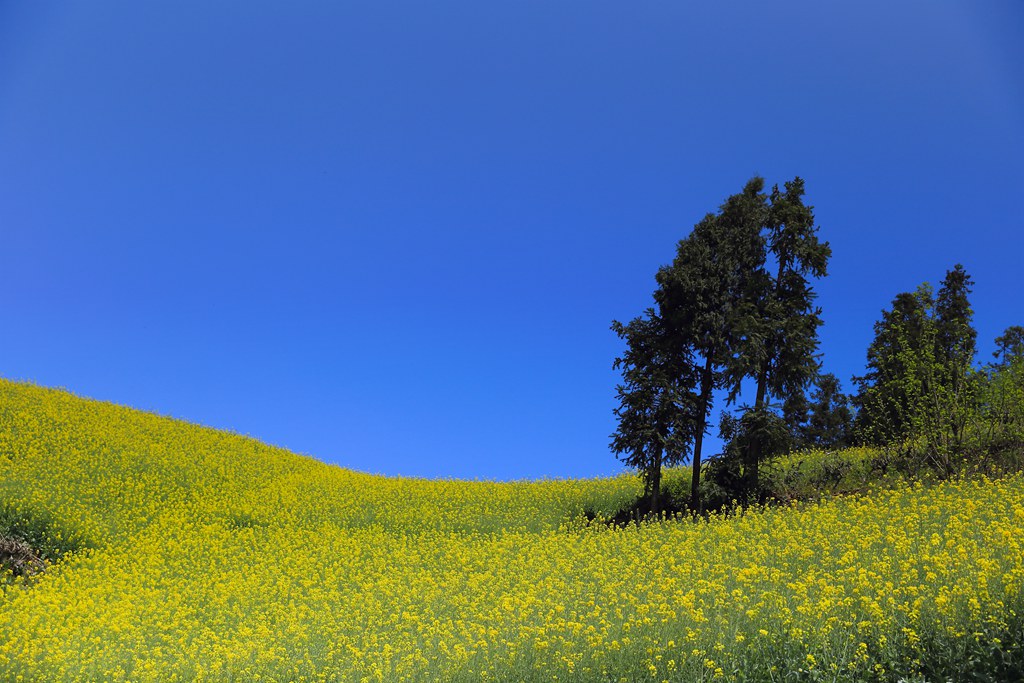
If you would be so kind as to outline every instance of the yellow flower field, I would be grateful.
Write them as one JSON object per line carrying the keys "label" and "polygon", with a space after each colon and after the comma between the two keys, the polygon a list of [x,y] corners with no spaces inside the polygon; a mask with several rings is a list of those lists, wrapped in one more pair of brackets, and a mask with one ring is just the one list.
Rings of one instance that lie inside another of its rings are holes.
{"label": "yellow flower field", "polygon": [[618,529],[584,522],[584,509],[610,513],[639,492],[631,476],[597,480],[496,483],[386,478],[343,470],[241,437],[25,384],[0,381],[0,503],[9,513],[47,522],[52,532],[83,546],[33,580],[0,583],[0,680],[555,681],[811,681],[924,679],[940,672],[955,680],[1019,664],[1024,580],[1024,480],[1018,477],[906,488],[695,523],[670,521]]}

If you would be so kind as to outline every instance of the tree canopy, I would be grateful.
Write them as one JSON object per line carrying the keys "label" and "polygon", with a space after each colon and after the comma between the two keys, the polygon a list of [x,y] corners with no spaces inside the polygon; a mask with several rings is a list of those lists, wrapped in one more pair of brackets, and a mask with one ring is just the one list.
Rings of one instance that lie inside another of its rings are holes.
{"label": "tree canopy", "polygon": [[[613,328],[628,344],[627,354],[615,362],[624,371],[625,384],[619,386],[619,429],[613,436],[612,449],[658,468],[669,459],[682,458],[692,442],[691,508],[700,511],[699,492],[702,442],[713,407],[713,390],[725,389],[728,403],[738,400],[744,380],[754,379],[757,397],[730,433],[743,434],[743,470],[747,491],[757,490],[759,461],[774,450],[781,420],[771,409],[769,400],[804,391],[818,372],[817,333],[821,320],[810,279],[824,277],[831,248],[818,239],[812,208],[803,202],[804,182],[799,176],[766,194],[763,178],[753,177],[738,194],[728,197],[716,213],[708,213],[678,245],[674,261],[657,272],[656,309],[626,325],[614,323]],[[663,406],[670,394],[677,409],[670,415]]]}
{"label": "tree canopy", "polygon": [[967,420],[976,410],[976,372],[972,369],[976,340],[969,297],[974,283],[961,264],[946,272],[936,297],[930,284],[924,282],[912,293],[899,293],[875,325],[875,336],[868,349],[866,374],[853,379],[859,388],[854,401],[858,409],[855,428],[861,441],[878,445],[906,442],[921,443],[940,470],[951,472],[955,467],[953,460],[960,457]]}
{"label": "tree canopy", "polygon": [[1014,360],[1024,358],[1024,327],[1018,325],[1014,325],[1007,328],[1004,333],[995,339],[996,349],[993,356],[1001,366],[1007,366],[1014,362]]}
{"label": "tree canopy", "polygon": [[622,372],[623,382],[616,387],[619,405],[614,411],[619,421],[618,427],[612,435],[611,448],[626,464],[639,470],[642,476],[652,512],[659,512],[662,467],[682,462],[694,436],[698,403],[693,391],[697,379],[689,349],[674,342],[667,327],[652,308],[626,324],[614,321],[611,328],[626,342],[626,351],[615,360],[614,367]]}
{"label": "tree canopy", "polygon": [[728,197],[717,214],[709,214],[695,226],[690,235],[679,242],[674,263],[660,269],[657,275],[658,288],[654,296],[673,343],[685,349],[694,362],[700,388],[696,403],[691,482],[691,510],[700,511],[699,487],[700,483],[702,446],[712,408],[712,392],[718,388],[727,388],[731,397],[738,393],[743,374],[738,368],[735,351],[743,335],[742,322],[749,317],[750,304],[744,296],[753,288],[753,280],[764,261],[764,242],[760,232],[765,216],[764,180],[756,177],[748,181],[741,193]]}

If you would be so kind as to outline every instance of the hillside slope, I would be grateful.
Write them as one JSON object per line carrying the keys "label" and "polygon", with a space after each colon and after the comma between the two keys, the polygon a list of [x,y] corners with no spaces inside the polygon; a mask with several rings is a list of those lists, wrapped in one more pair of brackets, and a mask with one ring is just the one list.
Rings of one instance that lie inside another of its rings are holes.
{"label": "hillside slope", "polygon": [[635,479],[493,483],[386,478],[347,471],[234,435],[29,385],[0,381],[0,506],[8,517],[41,521],[49,533],[80,548],[30,581],[17,580],[0,593],[0,680],[256,680],[417,681],[534,680],[618,681],[785,680],[858,680],[1019,675],[1024,597],[1024,482],[1018,477],[907,488],[696,523],[663,521],[619,530],[579,523],[584,508],[612,511],[638,493]]}
{"label": "hillside slope", "polygon": [[0,500],[19,501],[59,517],[63,526],[74,529],[95,545],[125,538],[181,508],[205,521],[236,518],[292,527],[314,527],[326,521],[348,528],[376,525],[391,529],[497,530],[520,526],[533,530],[552,528],[579,514],[584,507],[613,507],[635,494],[637,486],[631,477],[596,480],[501,483],[427,480],[369,475],[339,468],[240,436],[101,402],[82,399],[65,392],[0,380]]}

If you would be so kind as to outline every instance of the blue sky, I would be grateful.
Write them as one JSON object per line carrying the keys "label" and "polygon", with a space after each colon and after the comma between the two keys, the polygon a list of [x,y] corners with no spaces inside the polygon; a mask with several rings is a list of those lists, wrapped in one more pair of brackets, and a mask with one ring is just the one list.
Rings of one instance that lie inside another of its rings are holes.
{"label": "blue sky", "polygon": [[973,299],[982,356],[1005,326],[1024,323],[1021,272],[1024,265],[1024,6],[1017,0],[970,2],[551,2],[202,2],[56,2],[0,4],[0,374],[249,434],[340,465],[386,474],[497,479],[599,475],[621,469],[608,449],[617,376],[610,366],[621,345],[608,324],[635,316],[650,304],[655,274],[696,221],[758,173],[774,184],[802,175],[823,236],[834,247],[829,277],[819,283],[824,366],[845,380],[862,371],[872,324],[894,296],[962,262],[977,282]]}

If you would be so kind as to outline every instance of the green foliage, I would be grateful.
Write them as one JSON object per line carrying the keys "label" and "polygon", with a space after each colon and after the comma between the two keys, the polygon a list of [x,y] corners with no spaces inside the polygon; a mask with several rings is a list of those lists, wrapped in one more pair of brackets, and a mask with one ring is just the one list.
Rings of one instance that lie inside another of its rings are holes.
{"label": "green foliage", "polygon": [[763,179],[756,177],[748,181],[742,192],[731,196],[722,204],[717,214],[709,214],[695,226],[691,234],[679,243],[673,263],[659,270],[657,277],[659,288],[654,295],[661,313],[681,342],[689,345],[699,357],[711,360],[715,387],[727,388],[734,397],[739,391],[739,384],[744,375],[743,368],[737,366],[733,351],[740,345],[749,325],[752,313],[747,295],[756,285],[765,261],[765,241],[761,231],[766,219],[767,210]]}
{"label": "green foliage", "polygon": [[795,397],[802,394],[819,372],[817,331],[822,322],[811,280],[825,276],[831,250],[829,244],[818,239],[812,208],[804,203],[804,181],[798,177],[779,188],[775,186],[763,204],[761,234],[766,251],[761,265],[747,281],[747,288],[742,294],[736,324],[738,342],[732,350],[731,370],[736,386],[744,378],[752,378],[756,385],[755,398],[735,428],[726,422],[723,426],[730,442],[726,449],[742,452],[741,470],[744,481],[737,492],[744,501],[761,498],[760,463],[778,454],[789,442],[787,420],[779,416],[772,404],[774,399],[789,399],[782,409],[789,421],[801,419],[805,407]]}
{"label": "green foliage", "polygon": [[757,448],[759,456],[758,467],[787,452],[791,444],[790,430],[784,419],[769,406],[759,407],[744,407],[738,416],[725,412],[721,414],[720,437],[726,442],[723,452],[713,460],[709,469],[709,477],[721,492],[716,494],[719,498],[736,499],[746,502],[758,501],[763,502],[772,496],[771,490],[760,475],[751,476],[749,454],[752,448]]}
{"label": "green foliage", "polygon": [[870,447],[850,447],[842,449],[813,448],[788,454],[769,463],[764,476],[764,486],[769,492],[770,498],[783,503],[814,500],[845,494],[861,494],[872,488],[891,488],[906,484],[907,480],[886,452]]}
{"label": "green foliage", "polygon": [[1014,356],[1000,365],[991,366],[985,371],[976,375],[978,390],[978,410],[969,434],[973,443],[977,444],[976,449],[984,452],[1003,471],[1013,471],[1024,467],[1024,356]]}
{"label": "green foliage", "polygon": [[693,390],[697,378],[687,346],[676,343],[663,321],[652,309],[627,324],[613,322],[612,329],[628,344],[625,353],[615,360],[614,367],[622,371],[623,383],[617,386],[619,405],[614,411],[619,420],[618,429],[612,434],[611,448],[627,465],[640,471],[652,512],[658,512],[662,468],[682,461],[693,438],[699,404]]}
{"label": "green foliage", "polygon": [[855,428],[861,441],[879,445],[894,442],[908,434],[917,403],[914,393],[921,381],[913,375],[912,367],[919,366],[915,356],[925,350],[924,329],[932,303],[930,286],[924,285],[913,294],[900,292],[893,300],[891,310],[882,311],[882,319],[874,324],[875,337],[867,350],[867,368],[864,376],[853,378],[859,390],[855,400],[858,409]]}
{"label": "green foliage", "polygon": [[837,377],[829,372],[818,376],[812,388],[810,402],[803,392],[796,392],[787,397],[783,406],[783,416],[792,434],[792,449],[819,448],[831,449],[847,447],[850,443],[853,415],[851,410],[849,397],[841,391],[841,386]]}
{"label": "green foliage", "polygon": [[832,374],[826,374],[819,377],[813,394],[809,420],[802,434],[804,444],[824,448],[841,448],[848,445],[852,426],[852,412],[849,405],[849,397],[842,393],[838,378]]}
{"label": "green foliage", "polygon": [[993,354],[999,365],[1004,367],[1012,362],[1016,359],[1024,358],[1024,327],[1016,325],[1007,328],[1002,335],[995,339],[997,349]]}
{"label": "green foliage", "polygon": [[972,325],[972,312],[968,300],[973,282],[959,263],[946,274],[936,299],[929,284],[923,284],[913,293],[901,293],[893,300],[892,311],[883,311],[883,317],[875,326],[875,338],[869,348],[867,372],[863,377],[855,378],[859,391],[856,401],[859,408],[856,429],[861,439],[867,443],[896,446],[918,452],[926,465],[948,477],[964,467],[969,426],[978,414],[979,373],[972,369],[976,335]]}
{"label": "green foliage", "polygon": [[[974,283],[961,264],[956,264],[953,269],[947,272],[935,302],[936,349],[939,361],[945,365],[956,368],[970,366],[974,359],[977,334],[972,324],[973,314],[968,299]],[[947,379],[954,384],[959,378],[959,373],[955,374]]]}
{"label": "green foliage", "polygon": [[753,407],[760,408],[769,397],[783,397],[804,390],[817,374],[819,367],[816,356],[818,345],[817,330],[821,323],[821,310],[813,304],[816,298],[810,279],[825,277],[831,249],[828,243],[818,240],[812,207],[803,204],[804,181],[798,177],[784,185],[784,190],[774,187],[767,206],[765,230],[769,261],[754,283],[754,289],[750,294],[751,316],[747,322],[751,331],[742,350],[745,357],[745,375],[756,379],[763,398]]}
{"label": "green foliage", "polygon": [[41,571],[48,565],[59,560],[65,555],[85,547],[85,542],[73,533],[61,528],[43,511],[22,505],[0,502],[0,585],[8,583],[18,576],[27,576]]}
{"label": "green foliage", "polygon": [[933,483],[954,475],[971,475],[1000,476],[1024,470],[1024,357],[1006,363],[988,366],[984,371],[971,371],[972,405],[961,409],[963,427],[957,451],[952,448],[954,420],[947,416],[948,424],[928,427],[921,421],[917,438],[900,440],[877,446],[863,446],[841,449],[817,448],[791,453],[770,464],[761,484],[768,497],[781,501],[814,499],[821,496],[849,493],[861,493],[876,487],[896,487],[911,482]]}
{"label": "green foliage", "polygon": [[700,510],[700,481],[702,446],[712,408],[712,391],[717,388],[728,389],[731,401],[738,393],[743,373],[737,365],[735,349],[740,345],[749,325],[750,304],[746,297],[764,264],[765,246],[761,228],[765,221],[766,211],[763,179],[756,177],[748,181],[742,192],[731,196],[722,204],[717,214],[709,214],[695,226],[691,234],[679,243],[673,263],[659,270],[657,277],[659,287],[655,294],[661,316],[666,322],[676,343],[688,349],[694,358],[699,374],[698,412],[695,416],[690,501],[691,509]]}
{"label": "green foliage", "polygon": [[757,393],[744,433],[747,446],[742,470],[748,479],[744,490],[757,489],[758,463],[772,448],[773,433],[756,431],[769,424],[765,417],[769,400],[800,393],[817,373],[817,329],[821,323],[810,279],[824,276],[830,252],[829,244],[818,241],[812,208],[803,203],[804,181],[798,177],[766,194],[762,177],[751,178],[741,192],[726,199],[717,214],[709,214],[695,226],[691,235],[679,243],[673,264],[658,271],[659,288],[655,295],[660,313],[676,343],[687,348],[700,372],[696,422],[690,508],[700,510],[701,445],[712,408],[712,390],[726,388],[730,405],[738,399],[744,378],[756,379]]}

